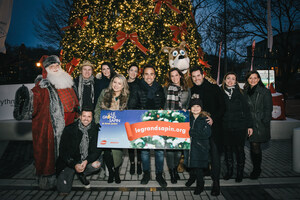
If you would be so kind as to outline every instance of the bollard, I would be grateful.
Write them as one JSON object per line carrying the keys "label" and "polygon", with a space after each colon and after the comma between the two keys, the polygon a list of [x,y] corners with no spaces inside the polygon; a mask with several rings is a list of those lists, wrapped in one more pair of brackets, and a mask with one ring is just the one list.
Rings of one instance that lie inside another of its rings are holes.
{"label": "bollard", "polygon": [[293,169],[295,172],[300,173],[300,127],[298,128],[294,128],[293,131]]}

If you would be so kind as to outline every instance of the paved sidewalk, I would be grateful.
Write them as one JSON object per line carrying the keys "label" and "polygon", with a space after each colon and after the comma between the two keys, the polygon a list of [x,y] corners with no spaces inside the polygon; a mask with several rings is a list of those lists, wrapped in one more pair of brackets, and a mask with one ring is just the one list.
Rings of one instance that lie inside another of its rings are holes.
{"label": "paved sidewalk", "polygon": [[[188,176],[187,172],[180,173],[181,180],[176,184],[171,184],[170,177],[165,163],[165,177],[169,186],[163,191],[155,180],[154,156],[151,157],[151,181],[146,185],[141,185],[140,182],[142,176],[130,175],[129,172],[130,163],[126,154],[120,171],[122,184],[107,184],[107,178],[104,171],[90,177],[91,187],[89,190],[85,190],[75,176],[72,192],[66,196],[61,196],[55,191],[43,191],[38,189],[35,179],[32,161],[32,156],[30,156],[32,145],[29,141],[27,144],[13,142],[8,144],[6,150],[2,156],[0,162],[0,199],[78,199],[114,199],[118,200],[133,199],[151,199],[155,200],[176,199],[180,200],[199,199],[264,199],[300,199],[300,173],[297,173],[292,170],[292,140],[273,140],[264,146],[261,178],[257,180],[250,180],[249,177],[252,167],[249,156],[249,150],[248,146],[245,147],[246,155],[246,162],[244,174],[245,178],[242,183],[235,183],[234,178],[227,181],[221,180],[221,195],[214,197],[210,195],[212,181],[209,177],[205,177],[205,191],[198,195],[193,195],[193,191],[195,184],[190,188],[186,188],[184,184],[187,180]],[[20,165],[16,164],[18,160],[23,164]],[[222,175],[225,167],[223,162]],[[23,144],[24,148],[20,148]],[[15,152],[13,150],[22,152]]]}

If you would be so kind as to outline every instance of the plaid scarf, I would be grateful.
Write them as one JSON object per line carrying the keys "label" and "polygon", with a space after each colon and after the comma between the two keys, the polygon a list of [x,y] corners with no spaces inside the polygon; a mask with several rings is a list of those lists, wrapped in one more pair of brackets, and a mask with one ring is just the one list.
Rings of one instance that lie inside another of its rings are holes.
{"label": "plaid scarf", "polygon": [[172,85],[169,86],[167,90],[166,107],[167,110],[180,110],[182,109],[182,105],[180,100],[180,96],[182,95],[181,87],[172,84]]}
{"label": "plaid scarf", "polygon": [[80,145],[80,149],[81,159],[83,162],[87,157],[88,155],[89,141],[88,131],[91,127],[91,123],[87,126],[86,127],[82,124],[80,120],[79,121],[78,126],[79,130],[83,133]]}
{"label": "plaid scarf", "polygon": [[78,91],[79,101],[79,105],[82,110],[83,98],[84,86],[87,85],[87,86],[90,85],[91,87],[91,97],[93,105],[94,103],[94,78],[93,74],[89,79],[83,79],[82,75],[80,75],[79,78]]}

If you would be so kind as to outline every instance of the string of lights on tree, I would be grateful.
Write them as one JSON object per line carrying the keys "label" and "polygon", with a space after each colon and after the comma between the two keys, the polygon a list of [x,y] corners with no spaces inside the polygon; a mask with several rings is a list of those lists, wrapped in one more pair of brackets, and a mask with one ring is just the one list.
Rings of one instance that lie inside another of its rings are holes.
{"label": "string of lights on tree", "polygon": [[[115,70],[120,73],[125,74],[127,69],[132,63],[136,63],[140,66],[147,64],[154,65],[157,69],[157,74],[159,82],[163,82],[169,68],[168,56],[160,51],[163,46],[178,46],[181,41],[186,41],[191,65],[199,64],[199,58],[203,59],[204,55],[200,47],[201,41],[201,37],[197,31],[194,17],[192,13],[192,5],[190,0],[143,0],[145,1],[135,0],[130,1],[122,0],[112,0],[108,1],[90,0],[74,0],[69,22],[69,26],[61,28],[66,32],[61,42],[62,49],[61,56],[64,67],[76,77],[79,73],[78,68],[78,60],[89,60],[97,66],[96,72],[100,72],[100,65],[105,61],[112,62],[115,66]],[[203,67],[205,71],[209,68]]]}

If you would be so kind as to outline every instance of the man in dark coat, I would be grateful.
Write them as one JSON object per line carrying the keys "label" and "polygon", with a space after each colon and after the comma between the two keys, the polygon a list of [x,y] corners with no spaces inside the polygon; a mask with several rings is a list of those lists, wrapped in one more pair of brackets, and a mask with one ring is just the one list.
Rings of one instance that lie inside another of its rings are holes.
{"label": "man in dark coat", "polygon": [[225,111],[225,103],[222,95],[221,90],[216,84],[212,84],[206,80],[201,67],[197,66],[193,68],[192,67],[190,72],[194,86],[191,88],[191,92],[192,98],[200,98],[203,103],[203,109],[211,114],[211,117],[208,117],[208,122],[212,127],[212,134],[210,140],[211,169],[211,176],[213,181],[213,185],[211,195],[216,196],[220,195],[220,183],[219,185],[221,163],[220,158],[222,147],[222,139],[223,141],[222,132],[222,118]]}
{"label": "man in dark coat", "polygon": [[98,171],[100,168],[100,161],[98,160],[101,154],[101,149],[97,149],[97,138],[99,127],[92,121],[93,117],[92,109],[87,108],[83,108],[80,116],[78,120],[65,128],[62,135],[59,148],[59,156],[57,160],[56,166],[57,174],[57,189],[59,193],[66,194],[71,191],[74,176],[75,172],[80,180],[86,189],[90,187],[89,182],[86,178],[86,176]]}
{"label": "man in dark coat", "polygon": [[93,73],[94,69],[94,66],[90,61],[86,60],[80,65],[80,69],[81,73],[74,81],[77,89],[77,93],[79,102],[80,109],[84,108],[82,107],[86,107],[95,108],[96,104],[101,91],[101,85],[100,80],[95,77],[94,77]]}
{"label": "man in dark coat", "polygon": [[[140,82],[140,88],[132,94],[131,99],[129,104],[137,109],[150,109],[154,110],[163,109],[165,101],[165,96],[163,88],[155,80],[156,75],[155,72],[155,67],[148,65],[143,68],[143,78]],[[156,178],[157,181],[161,187],[165,187],[168,185],[162,175],[163,170],[164,158],[164,150],[154,150],[155,154]],[[142,165],[144,174],[140,184],[147,184],[150,179],[150,150],[146,150],[142,149],[141,152]]]}

